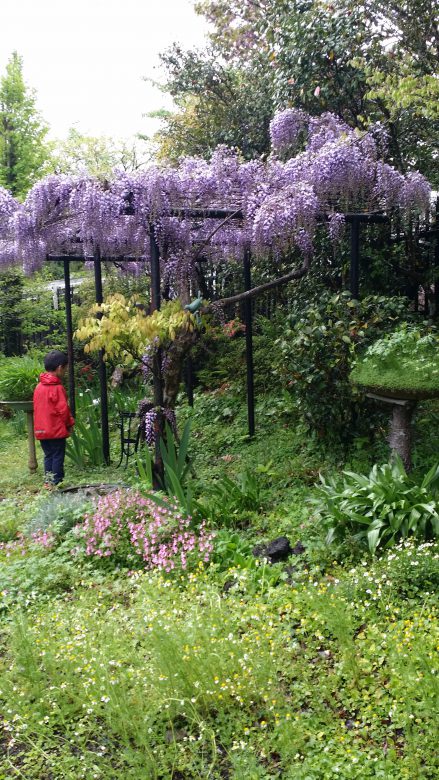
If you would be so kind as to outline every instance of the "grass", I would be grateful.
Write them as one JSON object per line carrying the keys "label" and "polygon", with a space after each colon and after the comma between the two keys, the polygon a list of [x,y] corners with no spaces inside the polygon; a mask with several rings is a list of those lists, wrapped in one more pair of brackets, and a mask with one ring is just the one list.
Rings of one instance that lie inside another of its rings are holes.
{"label": "grass", "polygon": [[[286,778],[290,780],[334,780],[340,778],[432,779],[438,776],[439,766],[436,749],[439,696],[437,672],[439,555],[437,545],[406,543],[376,560],[329,551],[307,501],[319,470],[331,476],[343,467],[367,471],[374,460],[384,460],[386,448],[382,437],[371,443],[358,440],[348,452],[339,448],[329,451],[303,431],[286,399],[263,399],[257,406],[257,434],[251,441],[246,435],[246,413],[240,399],[230,390],[198,395],[193,413],[182,405],[180,422],[192,413],[193,488],[200,496],[225,475],[235,482],[248,469],[258,486],[256,505],[228,506],[219,537],[224,547],[213,563],[186,574],[165,576],[157,572],[132,572],[94,567],[86,558],[72,558],[70,536],[57,550],[0,551],[0,779],[63,780],[102,778],[202,780]],[[38,492],[42,476],[26,473],[26,439],[17,439],[10,423],[3,423],[0,433],[1,477],[0,530],[7,536],[27,527],[35,513],[45,511]],[[425,405],[418,414],[415,459],[423,473],[438,453],[434,405]],[[282,535],[306,547],[285,564],[268,565],[254,559],[250,552],[255,543]],[[68,464],[68,481],[136,481],[135,469],[94,469],[84,476]]]}
{"label": "grass", "polygon": [[[36,473],[31,474],[28,469],[28,455],[27,434],[25,430],[18,432],[12,424],[0,418],[0,458],[2,465],[0,473],[0,499],[15,493],[18,486],[20,492],[18,496],[19,503],[23,503],[28,496],[39,492],[43,481],[43,453],[37,441],[36,448],[38,468]],[[123,480],[124,469],[117,469],[112,466],[92,469],[87,473],[73,465],[70,460],[66,458],[66,485],[71,485],[87,482],[91,480],[95,482],[103,481],[108,482]],[[113,436],[111,443],[112,460],[117,462],[118,441],[116,436]]]}

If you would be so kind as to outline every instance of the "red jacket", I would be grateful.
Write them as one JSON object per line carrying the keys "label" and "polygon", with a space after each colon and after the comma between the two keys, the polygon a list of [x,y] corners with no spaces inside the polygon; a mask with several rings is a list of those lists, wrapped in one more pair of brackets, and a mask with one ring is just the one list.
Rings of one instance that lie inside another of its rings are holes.
{"label": "red jacket", "polygon": [[34,405],[34,427],[36,439],[56,439],[67,438],[70,434],[69,429],[75,424],[68,404],[66,392],[58,377],[49,373],[41,373],[39,383],[35,389],[33,397]]}

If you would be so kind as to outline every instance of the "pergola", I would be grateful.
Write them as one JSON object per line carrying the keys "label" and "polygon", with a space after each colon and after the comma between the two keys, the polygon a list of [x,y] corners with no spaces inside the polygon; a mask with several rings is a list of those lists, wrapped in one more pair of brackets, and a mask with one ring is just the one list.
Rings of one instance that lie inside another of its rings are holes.
{"label": "pergola", "polygon": [[[99,246],[96,246],[92,257],[86,257],[78,252],[62,254],[50,254],[46,256],[47,261],[63,262],[64,272],[67,348],[70,369],[68,377],[69,399],[73,414],[75,414],[75,391],[72,309],[70,271],[70,262],[92,262],[94,269],[95,299],[98,304],[103,303],[102,262],[124,263],[145,261],[145,258],[128,256],[102,257]],[[390,217],[381,213],[347,213],[344,220],[350,225],[350,264],[349,287],[352,297],[357,298],[359,294],[360,260],[360,239],[361,225],[380,224],[388,222]],[[255,432],[255,420],[252,307],[251,295],[243,296],[246,350],[246,376],[247,398],[248,433],[251,438]],[[102,349],[98,356],[98,370],[100,389],[100,401],[103,455],[105,463],[109,464],[110,456],[107,381],[107,373]],[[160,272],[160,251],[155,236],[154,226],[150,225],[149,233],[150,237],[151,311],[160,309],[161,299]],[[241,220],[244,216],[239,209],[208,209],[172,210],[171,216],[200,219]],[[243,293],[252,291],[251,272],[251,254],[248,248],[243,255]],[[190,371],[188,386],[189,399],[192,404],[192,377]],[[328,218],[323,215],[322,222]]]}

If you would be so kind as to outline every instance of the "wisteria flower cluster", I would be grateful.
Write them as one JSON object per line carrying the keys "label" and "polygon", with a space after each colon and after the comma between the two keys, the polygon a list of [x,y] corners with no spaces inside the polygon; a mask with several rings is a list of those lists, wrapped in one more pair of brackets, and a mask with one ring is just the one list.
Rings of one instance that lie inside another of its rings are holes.
{"label": "wisteria flower cluster", "polygon": [[266,246],[269,238],[272,245],[282,250],[287,250],[292,244],[296,244],[305,254],[310,254],[312,250],[312,241],[316,226],[319,201],[311,186],[304,184],[295,187],[286,187],[266,198],[258,211],[254,221],[253,236],[255,245],[261,249]]}
{"label": "wisteria flower cluster", "polygon": [[86,546],[86,555],[101,558],[113,557],[119,563],[131,566],[139,559],[147,569],[157,569],[169,572],[178,567],[186,569],[190,562],[194,560],[208,562],[213,548],[213,534],[208,531],[203,521],[197,530],[191,529],[191,517],[185,516],[174,506],[165,507],[157,505],[154,501],[134,491],[121,490],[109,495],[101,497],[94,512],[86,516],[81,530]]}
{"label": "wisteria flower cluster", "polygon": [[159,432],[160,418],[168,423],[173,434],[177,435],[177,426],[175,413],[173,409],[165,406],[161,407],[157,407],[151,402],[145,399],[139,403],[137,412],[144,430],[145,441],[150,446],[154,446],[159,436]]}
{"label": "wisteria flower cluster", "polygon": [[269,130],[272,149],[277,153],[281,153],[295,148],[301,135],[307,127],[308,121],[308,115],[303,111],[299,109],[288,108],[276,114],[270,123]]}
{"label": "wisteria flower cluster", "polygon": [[338,242],[341,238],[345,225],[346,220],[344,214],[334,212],[328,215],[328,232],[331,240],[334,244]]}
{"label": "wisteria flower cluster", "polygon": [[[85,258],[91,258],[99,245],[102,257],[117,258],[123,269],[131,268],[137,273],[149,269],[151,240],[158,242],[163,275],[172,295],[176,295],[191,282],[196,285],[196,265],[201,256],[217,262],[242,258],[246,246],[256,254],[274,250],[283,251],[294,246],[306,255],[312,253],[315,229],[319,221],[328,224],[330,237],[337,241],[342,223],[341,216],[328,222],[327,215],[369,210],[398,209],[404,214],[421,213],[429,208],[431,193],[427,180],[418,172],[402,174],[381,160],[383,134],[373,127],[369,133],[360,134],[330,112],[313,118],[301,110],[288,108],[275,115],[270,126],[273,153],[267,161],[243,162],[236,151],[220,145],[213,153],[210,162],[194,157],[183,159],[178,166],[152,164],[145,170],[129,174],[117,171],[110,181],[103,182],[90,177],[50,176],[34,185],[23,205],[0,189],[0,266],[21,262],[28,272],[41,265],[47,253],[82,253]],[[205,218],[206,209],[219,209],[218,216]],[[139,262],[124,263],[128,257]],[[297,153],[299,141],[303,151]]]}

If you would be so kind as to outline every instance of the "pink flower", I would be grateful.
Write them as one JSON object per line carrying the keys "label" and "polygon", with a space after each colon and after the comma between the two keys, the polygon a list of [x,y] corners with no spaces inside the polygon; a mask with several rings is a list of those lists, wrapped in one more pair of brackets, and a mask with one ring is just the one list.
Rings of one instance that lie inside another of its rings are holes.
{"label": "pink flower", "polygon": [[156,505],[153,501],[134,492],[121,490],[109,497],[102,497],[93,515],[88,515],[84,520],[83,533],[86,544],[86,554],[100,558],[113,556],[123,563],[131,562],[134,554],[143,560],[147,568],[157,568],[169,572],[178,564],[185,570],[194,556],[207,561],[212,550],[212,535],[207,531],[203,521],[197,533],[189,528],[191,517],[184,517],[175,505],[167,509]]}

